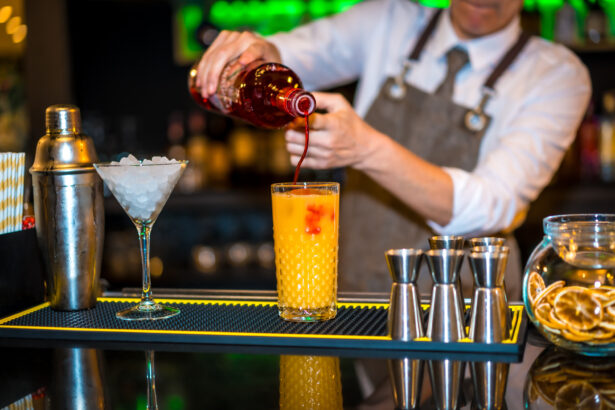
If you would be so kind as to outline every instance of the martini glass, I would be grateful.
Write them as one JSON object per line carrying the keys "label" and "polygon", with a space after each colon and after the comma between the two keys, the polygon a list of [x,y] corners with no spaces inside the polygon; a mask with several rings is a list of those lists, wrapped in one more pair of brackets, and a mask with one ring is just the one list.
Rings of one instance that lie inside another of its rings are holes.
{"label": "martini glass", "polygon": [[152,227],[173,189],[183,172],[188,161],[153,162],[149,160],[139,161],[135,160],[93,164],[96,170],[130,218],[136,227],[138,232],[142,261],[142,295],[139,304],[126,310],[119,311],[115,316],[124,320],[153,320],[169,318],[180,313],[179,309],[155,302],[152,296],[150,268],[150,234]]}

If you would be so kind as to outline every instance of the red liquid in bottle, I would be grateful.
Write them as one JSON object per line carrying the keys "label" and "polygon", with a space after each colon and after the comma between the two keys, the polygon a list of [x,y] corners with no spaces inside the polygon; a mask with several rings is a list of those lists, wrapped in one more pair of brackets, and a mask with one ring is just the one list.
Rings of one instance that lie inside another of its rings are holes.
{"label": "red liquid in bottle", "polygon": [[261,59],[244,66],[232,61],[227,65],[221,74],[219,86],[217,92],[208,98],[203,97],[195,85],[196,70],[191,70],[189,80],[189,88],[192,96],[202,107],[244,120],[262,128],[280,128],[292,121],[295,117],[308,115],[315,110],[315,99],[311,94],[302,89],[301,81],[291,69],[278,63],[264,63]]}

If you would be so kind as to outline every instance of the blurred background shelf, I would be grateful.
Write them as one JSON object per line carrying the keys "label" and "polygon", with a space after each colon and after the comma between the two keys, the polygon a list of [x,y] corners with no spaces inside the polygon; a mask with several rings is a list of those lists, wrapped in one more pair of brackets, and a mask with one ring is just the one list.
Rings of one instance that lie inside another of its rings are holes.
{"label": "blurred background shelf", "polygon": [[[269,184],[291,179],[292,175],[282,131],[263,131],[202,110],[192,100],[187,89],[187,72],[217,29],[250,29],[266,34],[344,10],[360,0],[250,0],[5,0],[0,6],[4,13],[11,10],[0,29],[0,151],[25,151],[31,163],[36,142],[44,132],[44,109],[51,104],[72,103],[81,107],[84,131],[93,138],[101,161],[117,159],[128,152],[141,156],[162,155],[189,159],[191,164],[170,198],[152,232],[152,266],[155,287],[274,289],[274,277]],[[615,103],[610,106],[608,97],[615,88],[615,2],[606,0],[525,0],[521,23],[525,31],[569,46],[589,68],[593,84],[592,104],[557,176],[530,208],[526,222],[516,232],[525,259],[542,236],[541,219],[554,213],[581,212],[615,212]],[[134,228],[113,197],[106,197],[106,233],[103,276],[112,290],[141,283],[138,244]],[[324,172],[302,174],[301,179],[344,180],[338,169]],[[352,100],[355,83],[333,89]],[[420,0],[425,6],[446,7],[448,0]]]}

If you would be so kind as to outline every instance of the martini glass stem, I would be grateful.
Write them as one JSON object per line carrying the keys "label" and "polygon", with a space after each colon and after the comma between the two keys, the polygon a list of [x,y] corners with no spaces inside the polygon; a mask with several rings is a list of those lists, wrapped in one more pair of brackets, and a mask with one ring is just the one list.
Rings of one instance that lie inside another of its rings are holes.
{"label": "martini glass stem", "polygon": [[157,398],[155,380],[154,351],[146,351],[146,357],[147,375],[146,375],[148,387],[147,396],[147,410],[158,410]]}
{"label": "martini glass stem", "polygon": [[150,234],[153,223],[149,222],[138,221],[134,223],[136,224],[139,236],[140,248],[142,260],[142,289],[141,306],[144,308],[151,308],[155,303],[152,297],[151,292],[150,254]]}

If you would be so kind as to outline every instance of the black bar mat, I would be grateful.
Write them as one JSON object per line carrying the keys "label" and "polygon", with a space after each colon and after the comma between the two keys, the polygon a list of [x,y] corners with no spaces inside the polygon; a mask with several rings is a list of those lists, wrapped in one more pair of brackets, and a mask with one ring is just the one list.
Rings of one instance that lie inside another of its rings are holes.
{"label": "black bar mat", "polygon": [[139,342],[222,344],[362,349],[498,354],[519,356],[523,353],[527,323],[522,305],[511,305],[512,326],[509,339],[500,344],[488,344],[474,343],[467,339],[453,343],[432,342],[427,338],[406,342],[391,340],[387,335],[387,323],[388,303],[339,303],[336,318],[325,322],[307,323],[284,322],[278,315],[276,302],[170,299],[156,299],[160,303],[179,307],[182,313],[168,319],[152,321],[124,321],[116,318],[115,313],[137,303],[139,299],[125,298],[99,298],[95,308],[76,312],[61,312],[50,309],[47,303],[40,305],[0,320],[0,337]]}

